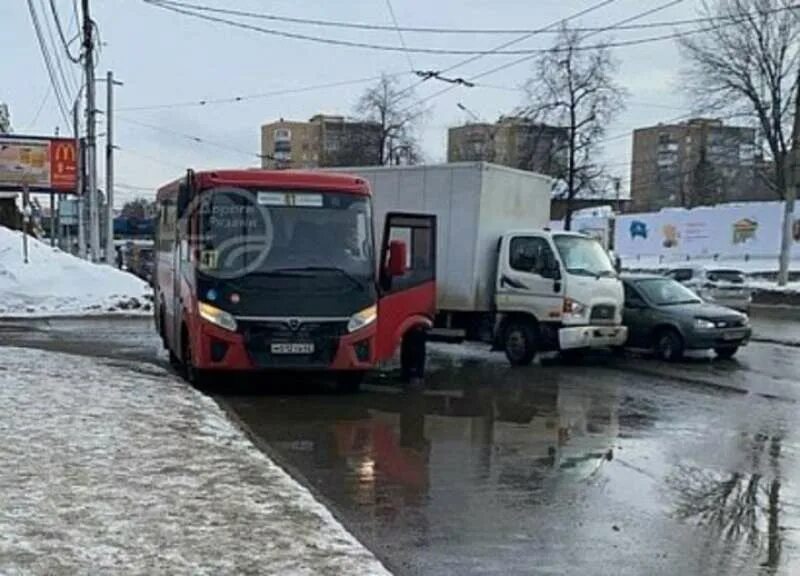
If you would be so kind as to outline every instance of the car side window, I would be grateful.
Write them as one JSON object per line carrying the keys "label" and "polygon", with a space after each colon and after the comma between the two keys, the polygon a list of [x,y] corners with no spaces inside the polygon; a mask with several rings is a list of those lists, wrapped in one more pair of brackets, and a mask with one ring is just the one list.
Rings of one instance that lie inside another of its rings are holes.
{"label": "car side window", "polygon": [[545,239],[538,237],[516,237],[511,240],[510,247],[510,265],[513,270],[536,274],[549,278],[554,277],[555,273],[556,260],[553,252],[549,244]]}
{"label": "car side window", "polygon": [[691,269],[676,269],[671,271],[666,275],[672,278],[679,282],[683,282],[691,280],[693,275]]}
{"label": "car side window", "polygon": [[624,286],[624,290],[625,308],[642,308],[646,306],[645,301],[635,288],[626,283]]}

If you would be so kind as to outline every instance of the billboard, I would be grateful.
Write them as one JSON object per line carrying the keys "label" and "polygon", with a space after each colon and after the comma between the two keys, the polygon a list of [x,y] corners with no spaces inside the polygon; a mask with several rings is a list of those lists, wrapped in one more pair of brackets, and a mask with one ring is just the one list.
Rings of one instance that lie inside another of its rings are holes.
{"label": "billboard", "polygon": [[[728,204],[690,209],[665,209],[659,212],[620,215],[616,220],[615,239],[615,249],[622,258],[657,258],[663,261],[727,258],[776,258],[780,250],[784,206],[781,201]],[[796,211],[793,223],[794,240],[793,254],[800,257],[800,213]]]}
{"label": "billboard", "polygon": [[76,188],[77,170],[77,152],[74,139],[33,137],[2,135],[0,139],[0,190],[18,190],[26,184],[31,191],[74,193]]}

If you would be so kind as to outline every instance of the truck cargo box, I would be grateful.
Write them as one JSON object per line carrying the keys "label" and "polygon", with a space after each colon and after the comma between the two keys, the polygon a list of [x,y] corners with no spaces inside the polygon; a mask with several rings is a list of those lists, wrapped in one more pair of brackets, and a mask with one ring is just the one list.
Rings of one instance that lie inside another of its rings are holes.
{"label": "truck cargo box", "polygon": [[495,273],[495,255],[500,234],[513,229],[539,229],[547,227],[550,217],[551,178],[540,174],[480,162],[400,167],[349,167],[334,170],[361,176],[370,182],[374,198],[376,233],[381,234],[385,214],[390,211],[420,212],[437,215],[437,285],[439,310],[447,311],[487,311],[492,309],[493,280]]}

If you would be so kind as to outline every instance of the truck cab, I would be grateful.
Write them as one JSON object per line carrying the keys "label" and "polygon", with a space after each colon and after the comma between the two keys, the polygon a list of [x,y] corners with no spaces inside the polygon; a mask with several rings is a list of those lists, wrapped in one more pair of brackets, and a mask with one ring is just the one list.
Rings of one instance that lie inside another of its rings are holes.
{"label": "truck cab", "polygon": [[570,351],[590,348],[622,346],[627,338],[627,329],[622,324],[624,290],[611,259],[598,241],[586,235],[570,232],[552,232],[548,230],[519,230],[504,233],[499,240],[494,302],[496,310],[495,346],[503,349],[512,365],[524,365],[530,363],[537,351]]}

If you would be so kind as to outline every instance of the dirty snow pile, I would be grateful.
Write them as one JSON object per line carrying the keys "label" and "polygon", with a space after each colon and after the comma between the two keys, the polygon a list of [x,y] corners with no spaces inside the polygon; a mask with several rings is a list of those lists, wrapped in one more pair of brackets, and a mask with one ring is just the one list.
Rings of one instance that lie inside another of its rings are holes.
{"label": "dirty snow pile", "polygon": [[343,527],[321,503],[253,445],[213,401],[159,367],[139,363],[104,360],[28,349],[0,347],[0,540],[0,574],[226,574],[359,575],[388,574],[380,562]]}
{"label": "dirty snow pile", "polygon": [[785,293],[786,294],[800,294],[800,281],[795,281],[789,282],[784,286],[779,286],[775,281],[756,279],[751,279],[746,282],[749,288],[760,291]]}
{"label": "dirty snow pile", "polygon": [[151,305],[151,290],[145,282],[134,276],[107,265],[93,264],[52,247],[45,243],[29,237],[29,262],[25,264],[22,250],[23,244],[22,233],[0,226],[0,316],[35,315],[57,315],[113,312],[118,311],[132,312],[149,310]]}

